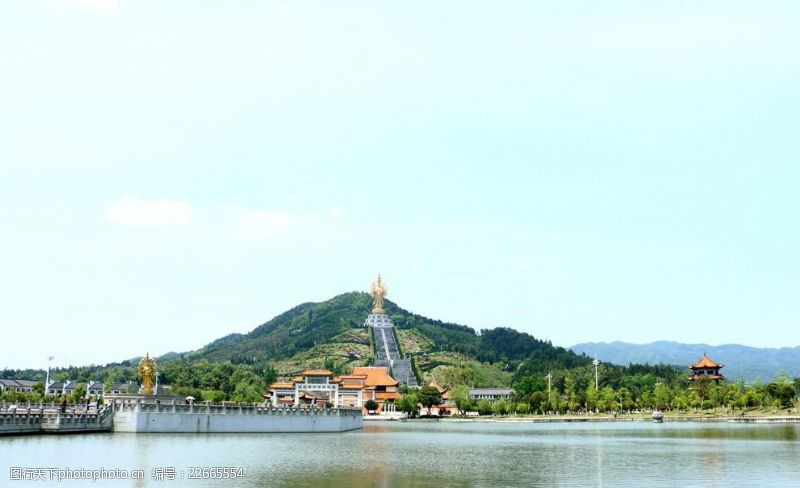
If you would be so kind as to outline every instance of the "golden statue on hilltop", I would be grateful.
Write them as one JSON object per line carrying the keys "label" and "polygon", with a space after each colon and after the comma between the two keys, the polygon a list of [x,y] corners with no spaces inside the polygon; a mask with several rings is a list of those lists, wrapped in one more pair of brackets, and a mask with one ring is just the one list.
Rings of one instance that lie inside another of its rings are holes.
{"label": "golden statue on hilltop", "polygon": [[388,287],[381,279],[380,273],[379,273],[376,281],[372,285],[371,289],[371,293],[373,297],[373,303],[372,314],[385,314],[384,305],[384,297],[387,295]]}
{"label": "golden statue on hilltop", "polygon": [[138,368],[139,375],[142,383],[141,393],[145,395],[153,395],[153,379],[156,369],[156,364],[154,359],[150,358],[148,352],[145,357],[141,359]]}

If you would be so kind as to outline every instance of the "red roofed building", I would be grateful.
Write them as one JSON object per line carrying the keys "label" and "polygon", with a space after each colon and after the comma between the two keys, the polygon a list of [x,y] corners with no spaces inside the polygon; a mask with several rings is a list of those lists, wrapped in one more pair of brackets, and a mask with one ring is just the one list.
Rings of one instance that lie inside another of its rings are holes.
{"label": "red roofed building", "polygon": [[388,373],[388,368],[384,367],[354,367],[352,374],[366,377],[364,388],[364,398],[373,400],[378,403],[378,412],[384,411],[387,403],[393,403],[402,396],[397,390],[400,382],[392,378]]}
{"label": "red roofed building", "polygon": [[691,381],[695,381],[700,378],[707,378],[716,381],[718,384],[720,380],[725,380],[724,376],[720,374],[720,370],[724,365],[711,360],[705,353],[702,358],[688,368],[693,372],[689,379]]}
{"label": "red roofed building", "polygon": [[392,404],[401,396],[397,391],[399,382],[390,377],[386,367],[354,367],[352,374],[335,377],[330,370],[306,370],[287,382],[277,382],[270,385],[268,392],[263,395],[274,406],[287,406],[314,405],[321,407],[327,403],[335,407],[363,407],[364,400],[376,400],[379,406],[378,411],[383,411],[387,403]]}

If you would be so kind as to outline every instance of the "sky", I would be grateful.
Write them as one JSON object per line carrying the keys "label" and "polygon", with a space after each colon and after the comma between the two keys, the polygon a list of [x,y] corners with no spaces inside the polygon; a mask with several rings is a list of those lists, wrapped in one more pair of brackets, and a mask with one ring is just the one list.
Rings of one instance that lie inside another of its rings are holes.
{"label": "sky", "polygon": [[737,343],[763,347],[800,346],[799,167],[800,4],[796,2],[509,1],[505,2],[245,1],[8,0],[0,8],[0,368],[46,367],[50,355],[54,366],[100,364],[150,354],[192,350],[228,333],[246,332],[295,305],[355,290],[367,291],[379,271],[389,286],[389,299],[415,313],[480,329],[507,326],[563,346],[590,341]]}

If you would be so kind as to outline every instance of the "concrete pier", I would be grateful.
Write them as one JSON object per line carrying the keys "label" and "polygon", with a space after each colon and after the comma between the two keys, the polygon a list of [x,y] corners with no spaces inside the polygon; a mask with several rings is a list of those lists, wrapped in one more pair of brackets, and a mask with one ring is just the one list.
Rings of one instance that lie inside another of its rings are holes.
{"label": "concrete pier", "polygon": [[139,401],[115,406],[113,431],[118,432],[163,433],[284,433],[341,432],[363,428],[363,416],[360,408],[338,408],[334,409],[289,407],[283,408],[268,406],[232,405],[180,404],[174,402],[167,404],[147,404]]}
{"label": "concrete pier", "polygon": [[53,434],[102,432],[173,433],[267,433],[341,432],[363,428],[363,416],[360,408],[316,408],[292,407],[282,408],[262,405],[228,404],[186,404],[173,401],[169,404],[159,403],[148,403],[138,399],[134,401],[112,403],[99,409],[67,409],[63,414],[57,406],[43,405],[21,408],[0,413],[0,435]]}

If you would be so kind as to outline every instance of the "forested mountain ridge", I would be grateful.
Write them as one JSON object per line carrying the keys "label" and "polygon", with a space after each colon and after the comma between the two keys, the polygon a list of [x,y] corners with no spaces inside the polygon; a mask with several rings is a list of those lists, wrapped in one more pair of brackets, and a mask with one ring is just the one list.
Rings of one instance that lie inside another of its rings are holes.
{"label": "forested mountain ridge", "polygon": [[768,382],[775,378],[783,371],[787,372],[791,377],[800,375],[800,347],[768,348],[758,348],[736,344],[713,346],[706,344],[687,344],[669,341],[658,341],[647,344],[635,344],[623,342],[582,343],[571,347],[574,351],[597,357],[601,360],[624,365],[631,363],[670,364],[688,372],[687,368],[706,353],[714,360],[725,365],[721,372],[730,380],[743,379],[749,383],[758,379],[763,382]]}

